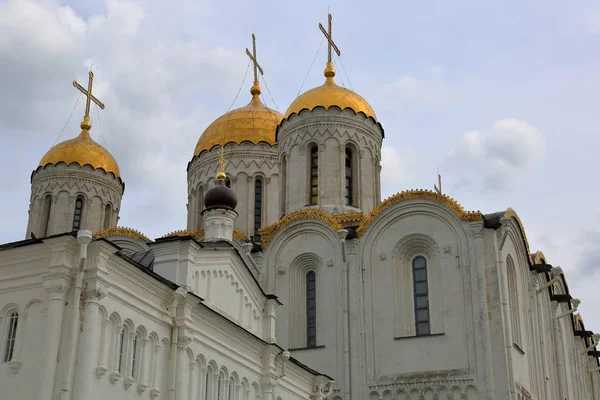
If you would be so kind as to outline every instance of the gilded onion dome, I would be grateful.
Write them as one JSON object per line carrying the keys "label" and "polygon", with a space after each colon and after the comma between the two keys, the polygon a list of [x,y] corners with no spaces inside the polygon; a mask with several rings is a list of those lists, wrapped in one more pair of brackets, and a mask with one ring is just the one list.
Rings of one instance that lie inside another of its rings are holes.
{"label": "gilded onion dome", "polygon": [[203,133],[199,139],[195,148],[194,156],[198,156],[202,151],[209,150],[215,146],[223,146],[229,143],[241,144],[242,142],[247,141],[257,144],[260,142],[265,142],[272,146],[276,143],[275,134],[276,128],[283,118],[282,114],[265,106],[260,99],[261,90],[257,81],[255,81],[251,89],[252,98],[249,104],[245,106],[231,111],[216,119]]}
{"label": "gilded onion dome", "polygon": [[337,106],[341,109],[350,108],[356,113],[362,112],[368,117],[376,118],[375,112],[365,99],[353,91],[337,85],[332,78],[335,76],[335,70],[332,63],[328,61],[324,74],[326,79],[324,84],[309,90],[298,97],[294,100],[285,113],[286,118],[293,114],[298,114],[301,110],[306,109],[310,111],[317,107],[323,107],[326,109],[333,106]]}
{"label": "gilded onion dome", "polygon": [[81,133],[77,137],[57,144],[50,149],[42,158],[39,165],[43,167],[49,164],[55,165],[62,162],[68,165],[72,163],[78,163],[80,166],[89,165],[96,169],[102,169],[107,173],[113,173],[116,179],[120,177],[120,172],[118,164],[110,152],[91,138],[89,132],[91,128],[90,117],[86,115],[80,125],[82,129]]}

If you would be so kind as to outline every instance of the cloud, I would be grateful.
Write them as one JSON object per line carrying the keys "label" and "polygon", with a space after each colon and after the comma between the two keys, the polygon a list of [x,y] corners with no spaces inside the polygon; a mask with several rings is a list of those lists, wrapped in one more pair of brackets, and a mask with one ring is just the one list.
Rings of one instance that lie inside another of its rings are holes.
{"label": "cloud", "polygon": [[403,190],[410,186],[415,176],[416,159],[412,153],[406,149],[401,153],[395,147],[384,144],[382,148],[382,166],[381,175],[382,199]]}
{"label": "cloud", "polygon": [[[65,123],[77,96],[83,97],[70,85],[73,79],[87,87],[87,72],[92,64],[95,75],[94,94],[107,105],[104,111],[92,109],[92,137],[111,152],[120,165],[122,176],[127,186],[121,210],[121,223],[135,226],[152,237],[172,230],[185,228],[185,205],[187,201],[186,167],[193,154],[194,147],[203,130],[220,114],[225,112],[240,84],[248,61],[242,51],[232,51],[203,33],[211,28],[197,19],[194,34],[181,39],[177,26],[164,21],[164,14],[180,22],[196,18],[208,19],[200,4],[186,1],[182,9],[175,10],[159,1],[128,1],[106,0],[102,9],[84,18],[70,7],[51,0],[36,2],[28,0],[14,0],[0,4],[0,86],[6,95],[0,96],[0,147],[18,148],[26,147],[32,163],[20,175],[13,175],[9,183],[11,187],[20,182],[14,193],[22,194],[29,192],[27,175],[52,144]],[[84,102],[80,102],[59,141],[67,140],[78,134]],[[25,205],[26,199],[13,197],[6,201]],[[210,101],[197,101],[201,96],[210,97]]]}
{"label": "cloud", "polygon": [[597,274],[600,270],[600,231],[595,231],[585,230],[580,232],[577,238],[577,244],[579,248],[577,252],[579,255],[575,264],[575,279],[579,279],[581,278],[588,279]]}
{"label": "cloud", "polygon": [[399,77],[395,82],[386,84],[380,86],[375,97],[373,98],[380,99],[380,108],[387,109],[413,109],[428,106],[441,105],[446,103],[449,98],[449,88],[443,80],[444,67],[435,66],[431,68],[429,76],[421,78],[411,75],[404,75]]}
{"label": "cloud", "polygon": [[508,187],[522,176],[532,169],[543,156],[545,139],[542,133],[534,126],[527,122],[514,119],[502,119],[494,122],[490,129],[484,131],[478,130],[467,132],[463,135],[458,145],[452,150],[444,161],[444,169],[452,172],[449,176],[459,176],[462,178],[450,183],[454,188],[467,187],[484,190],[503,189]]}

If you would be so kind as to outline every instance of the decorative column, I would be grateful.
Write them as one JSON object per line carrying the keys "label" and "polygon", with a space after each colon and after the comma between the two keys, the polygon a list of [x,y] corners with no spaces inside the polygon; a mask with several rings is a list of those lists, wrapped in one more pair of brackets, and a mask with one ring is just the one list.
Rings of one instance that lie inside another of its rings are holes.
{"label": "decorative column", "polygon": [[106,356],[110,351],[109,347],[111,342],[111,334],[113,330],[109,319],[102,320],[102,331],[101,340],[98,359],[98,365],[96,369],[96,377],[99,379],[106,374],[108,370]]}
{"label": "decorative column", "polygon": [[194,371],[195,371],[196,364],[193,360],[189,365],[188,391],[188,399],[196,399],[196,395],[197,383],[195,377]]}
{"label": "decorative column", "polygon": [[[41,400],[47,400],[51,398],[53,393],[56,375],[59,346],[65,306],[65,300],[70,280],[65,277],[54,277],[44,281],[44,288],[48,293],[48,305],[47,324],[45,334],[45,341],[46,341],[44,358],[41,361],[41,373],[39,379],[39,394],[38,398]],[[57,254],[53,254],[53,259],[56,255]]]}
{"label": "decorative column", "polygon": [[101,324],[99,320],[99,301],[107,295],[108,291],[107,287],[97,282],[90,282],[83,294],[84,298],[83,327],[78,348],[77,361],[77,367],[75,371],[73,394],[75,400],[84,399],[90,399],[93,395],[90,386],[92,377],[96,371],[98,363],[98,352],[94,350],[101,346]]}
{"label": "decorative column", "polygon": [[151,369],[151,376],[150,380],[151,382],[151,386],[150,395],[153,400],[160,394],[159,383],[160,379],[162,375],[161,364],[161,358],[162,352],[161,354],[162,344],[156,344],[153,349],[154,353],[152,361],[153,361],[153,365]]}
{"label": "decorative column", "polygon": [[276,343],[276,312],[277,308],[281,303],[275,298],[268,298],[265,302],[263,316],[263,339],[268,343]]}
{"label": "decorative column", "polygon": [[133,331],[128,332],[128,337],[126,338],[128,345],[126,346],[127,352],[125,357],[126,361],[124,365],[125,370],[123,375],[125,376],[124,383],[125,388],[128,389],[135,381],[132,372],[133,372],[134,352],[138,350],[134,348],[134,341],[137,341],[136,347],[139,346],[139,341],[137,338],[137,332]]}
{"label": "decorative column", "polygon": [[[192,340],[192,335],[188,332],[184,332],[184,334],[178,337],[177,350],[178,351],[176,368],[175,397],[178,400],[182,400],[186,399],[186,395],[185,390],[187,379],[184,374],[187,357],[186,354],[186,350],[188,346]],[[185,328],[181,327],[178,329],[182,330]]]}
{"label": "decorative column", "polygon": [[141,346],[139,350],[139,359],[138,366],[139,364],[138,376],[138,380],[137,391],[140,395],[148,389],[148,383],[145,378],[145,374],[146,356],[149,339],[145,338],[142,339],[140,344]]}

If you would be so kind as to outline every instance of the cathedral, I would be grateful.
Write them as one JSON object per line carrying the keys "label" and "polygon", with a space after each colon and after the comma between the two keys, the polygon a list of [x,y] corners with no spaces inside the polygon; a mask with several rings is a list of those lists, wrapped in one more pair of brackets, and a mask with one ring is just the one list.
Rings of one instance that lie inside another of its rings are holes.
{"label": "cathedral", "polygon": [[88,99],[79,135],[50,148],[32,173],[29,215],[25,240],[0,245],[0,386],[3,398],[25,400],[134,400],[392,400],[557,400],[600,399],[600,352],[596,348],[600,335],[587,330],[561,268],[550,264],[541,251],[531,251],[521,219],[512,208],[497,212],[466,211],[458,202],[437,190],[405,190],[381,200],[381,152],[385,131],[374,109],[357,93],[337,84],[333,56],[341,53],[333,41],[330,15],[327,28],[319,24],[329,46],[323,84],[298,95],[283,114],[264,106],[259,79],[263,71],[254,51],[246,50],[255,68],[248,104],[223,115],[206,127],[196,144],[187,167],[187,227],[154,240],[131,228],[117,226],[126,179],[114,157],[93,139],[90,106],[105,107],[93,94],[93,72],[86,87],[73,83]]}

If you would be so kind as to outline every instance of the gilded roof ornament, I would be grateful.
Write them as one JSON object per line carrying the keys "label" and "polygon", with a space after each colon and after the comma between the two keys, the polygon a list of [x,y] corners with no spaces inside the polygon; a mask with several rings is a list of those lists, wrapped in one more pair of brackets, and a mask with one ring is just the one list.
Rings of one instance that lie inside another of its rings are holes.
{"label": "gilded roof ornament", "polygon": [[332,16],[328,13],[328,29],[325,29],[321,23],[318,25],[328,42],[328,57],[324,74],[326,79],[323,85],[311,89],[296,98],[288,108],[285,114],[285,119],[294,114],[298,114],[304,109],[311,111],[317,107],[322,107],[326,109],[335,106],[343,110],[350,107],[357,114],[361,112],[367,116],[376,120],[375,112],[365,99],[353,91],[337,85],[333,79],[336,73],[333,65],[332,50],[340,57],[341,52],[333,40],[332,33]]}
{"label": "gilded roof ornament", "polygon": [[102,169],[107,173],[115,174],[115,178],[120,178],[120,171],[117,163],[113,156],[102,146],[94,141],[90,136],[89,131],[92,127],[90,117],[90,106],[92,101],[102,109],[105,108],[104,104],[94,96],[92,92],[94,75],[92,71],[89,71],[88,88],[87,90],[77,83],[77,81],[73,81],[73,86],[86,96],[86,107],[84,116],[80,126],[82,130],[80,134],[75,138],[59,143],[51,148],[42,158],[39,165],[43,167],[49,164],[55,165],[62,162],[68,165],[76,163],[83,167],[85,165],[89,165],[96,169]]}
{"label": "gilded roof ornament", "polygon": [[123,236],[128,237],[134,239],[140,239],[148,243],[153,241],[140,232],[134,229],[127,227],[114,227],[112,228],[108,228],[97,232],[93,234],[94,239],[107,238],[113,236]]}
{"label": "gilded roof ornament", "polygon": [[224,148],[222,145],[218,157],[219,171],[216,176],[217,180],[222,181],[226,179],[226,175],[224,171],[225,169],[226,163],[226,159],[224,153]]}
{"label": "gilded roof ornament", "polygon": [[345,228],[331,215],[318,210],[310,209],[302,209],[289,214],[285,216],[275,223],[258,229],[261,236],[261,243],[264,248],[270,242],[280,229],[296,221],[311,219],[320,221],[327,225],[335,232],[336,232]]}
{"label": "gilded roof ornament", "polygon": [[[191,231],[193,230],[180,230],[169,233],[160,238],[181,237],[188,237],[188,236],[196,238],[204,238],[204,228],[200,228],[202,229]],[[236,240],[244,242],[248,241],[244,234],[238,229],[234,227],[233,236]]]}
{"label": "gilded roof ornament", "polygon": [[258,61],[256,54],[256,36],[252,34],[253,49],[251,53],[246,47],[246,53],[252,62],[254,71],[254,82],[250,90],[252,98],[249,104],[245,106],[226,113],[210,124],[200,137],[194,151],[194,157],[205,151],[209,151],[216,146],[224,146],[229,143],[239,144],[248,141],[254,144],[264,142],[271,146],[276,144],[275,132],[278,125],[283,118],[282,114],[265,106],[260,99],[261,90],[258,79],[258,72],[263,76],[264,72]]}
{"label": "gilded roof ornament", "polygon": [[388,198],[381,203],[366,216],[356,231],[357,236],[361,236],[368,228],[373,221],[386,209],[393,205],[404,201],[417,199],[434,201],[446,207],[461,219],[467,221],[483,221],[483,216],[480,211],[467,211],[458,203],[453,199],[445,195],[428,190],[411,190],[398,193]]}

